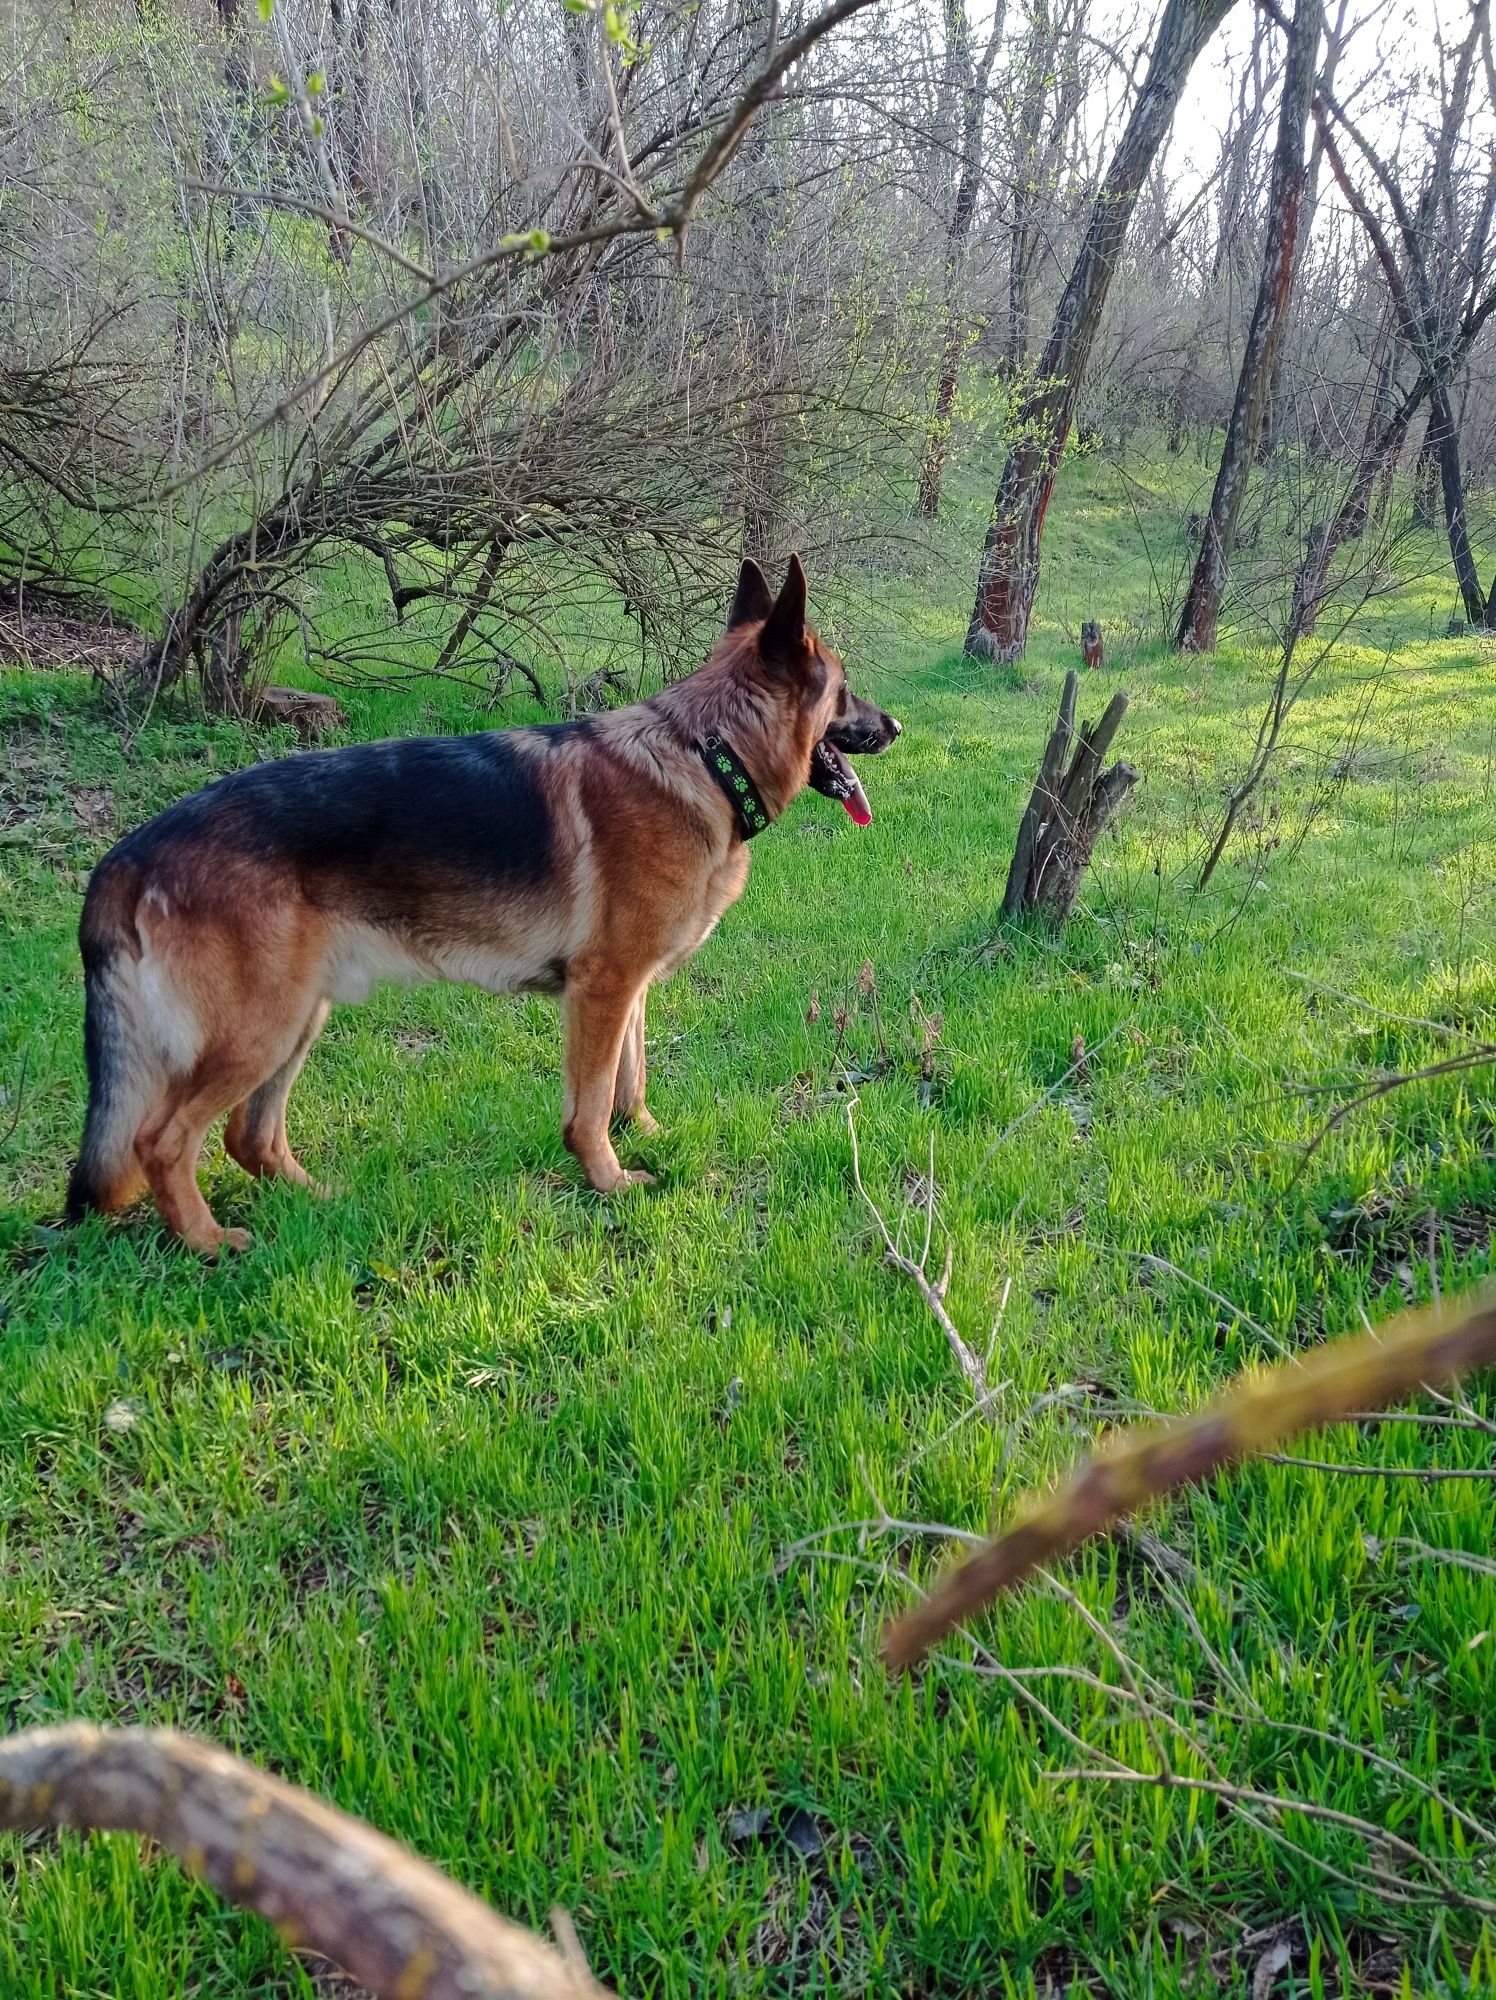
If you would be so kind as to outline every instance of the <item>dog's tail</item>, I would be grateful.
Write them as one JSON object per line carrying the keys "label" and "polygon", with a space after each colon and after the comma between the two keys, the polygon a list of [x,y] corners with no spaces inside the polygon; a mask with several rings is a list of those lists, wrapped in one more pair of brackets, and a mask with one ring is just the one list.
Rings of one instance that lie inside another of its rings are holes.
{"label": "dog's tail", "polygon": [[143,1191],[144,1178],[135,1154],[134,1138],[161,1085],[160,1066],[144,1014],[139,978],[141,943],[134,916],[140,882],[136,868],[108,858],[95,869],[85,901],[79,933],[85,978],[84,1049],[88,1083],[88,1101],[80,1149],[69,1180],[65,1210],[66,1221],[77,1222],[89,1212],[117,1209]]}

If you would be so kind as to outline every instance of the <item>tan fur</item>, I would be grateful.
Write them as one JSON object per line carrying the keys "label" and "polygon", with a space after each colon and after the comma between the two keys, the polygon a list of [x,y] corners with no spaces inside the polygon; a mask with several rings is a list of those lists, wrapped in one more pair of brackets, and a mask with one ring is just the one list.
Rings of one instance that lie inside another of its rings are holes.
{"label": "tan fur", "polygon": [[557,738],[512,731],[544,791],[553,852],[542,882],[513,888],[434,869],[407,914],[394,918],[345,853],[309,870],[253,860],[251,844],[216,838],[213,819],[193,843],[163,839],[100,866],[84,916],[85,949],[91,940],[118,1041],[107,1105],[90,1105],[84,1207],[118,1207],[147,1183],[169,1229],[207,1253],[248,1240],[216,1223],[196,1183],[199,1152],[213,1121],[227,1112],[226,1150],[249,1173],[310,1184],[285,1132],[287,1096],[333,1001],[362,998],[377,980],[459,979],[496,991],[551,990],[560,982],[565,1032],[563,1136],[594,1188],[606,1193],[652,1177],[620,1165],[608,1129],[615,1116],[658,1130],[645,1104],[645,1011],[648,988],[685,962],[744,888],[750,861],[732,810],[695,747],[706,733],[725,735],[753,775],[771,815],[780,812],[808,781],[813,749],[847,701],[842,664],[804,627],[803,658],[770,673],[757,654],[758,624],[730,631],[700,671],[646,703],[598,717],[586,732]]}

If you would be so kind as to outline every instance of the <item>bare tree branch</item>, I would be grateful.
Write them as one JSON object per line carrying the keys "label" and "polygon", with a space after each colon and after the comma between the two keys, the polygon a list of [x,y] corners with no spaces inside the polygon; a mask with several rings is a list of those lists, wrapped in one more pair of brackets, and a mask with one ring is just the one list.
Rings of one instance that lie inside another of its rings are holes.
{"label": "bare tree branch", "polygon": [[884,1636],[884,1655],[890,1670],[906,1669],[959,1625],[1048,1562],[1140,1508],[1302,1431],[1341,1421],[1351,1413],[1496,1364],[1496,1299],[1471,1308],[1434,1307],[1396,1319],[1374,1334],[1341,1339],[1228,1387],[1226,1394],[1197,1414],[1155,1430],[1122,1432],[1068,1484],[1031,1505],[1009,1529],[945,1577],[928,1599],[895,1623]]}
{"label": "bare tree branch", "polygon": [[265,1916],[291,1945],[329,1957],[382,2000],[600,2000],[603,1992],[569,1953],[563,1957],[525,1929],[502,1918],[440,1873],[362,1823],[214,1746],[162,1728],[102,1729],[75,1723],[26,1731],[0,1742],[0,1828],[135,1832],[149,1836],[230,1901]]}

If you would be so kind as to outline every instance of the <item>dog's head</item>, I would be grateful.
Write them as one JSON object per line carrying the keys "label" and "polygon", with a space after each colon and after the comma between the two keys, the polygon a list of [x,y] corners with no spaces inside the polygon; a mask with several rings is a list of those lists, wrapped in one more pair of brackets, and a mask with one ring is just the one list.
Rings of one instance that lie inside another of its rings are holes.
{"label": "dog's head", "polygon": [[806,622],[807,580],[799,555],[794,555],[778,598],[773,597],[761,568],[751,559],[743,561],[728,619],[729,632],[756,625],[755,650],[763,677],[790,701],[800,755],[809,757],[807,767],[797,773],[796,791],[803,784],[840,801],[859,826],[869,824],[872,815],[862,786],[847,757],[877,754],[888,748],[902,730],[899,721],[851,693],[844,665]]}

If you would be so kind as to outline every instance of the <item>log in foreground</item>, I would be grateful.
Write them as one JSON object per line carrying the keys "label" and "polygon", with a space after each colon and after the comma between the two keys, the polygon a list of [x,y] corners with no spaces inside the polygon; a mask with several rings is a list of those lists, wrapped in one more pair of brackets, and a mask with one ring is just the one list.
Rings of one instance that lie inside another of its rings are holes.
{"label": "log in foreground", "polygon": [[1231,1384],[1221,1398],[1198,1413],[1164,1426],[1124,1430],[1084,1464],[1073,1480],[1030,1505],[1012,1527],[949,1572],[925,1601],[893,1625],[885,1635],[884,1656],[890,1671],[904,1670],[1003,1592],[1011,1590],[1040,1567],[1154,1501],[1246,1457],[1266,1452],[1298,1432],[1323,1426],[1496,1364],[1496,1292],[1473,1307],[1469,1300],[1399,1316],[1373,1334],[1349,1336]]}
{"label": "log in foreground", "polygon": [[292,1947],[320,1952],[383,2000],[595,2000],[603,1993],[580,1964],[570,1962],[526,1929],[507,1921],[424,1862],[360,1822],[220,1749],[165,1728],[103,1729],[75,1723],[26,1731],[0,1742],[0,1828],[128,1831],[148,1835],[229,1900],[269,1919]]}
{"label": "log in foreground", "polygon": [[1037,910],[1051,929],[1058,930],[1072,910],[1096,841],[1138,778],[1137,770],[1121,760],[1103,774],[1100,764],[1128,708],[1128,696],[1122,690],[1115,694],[1099,722],[1083,724],[1078,734],[1074,728],[1078,678],[1073,669],[1066,676],[1057,723],[1049,738],[1036,781],[1020,825],[1001,910],[1004,921]]}

